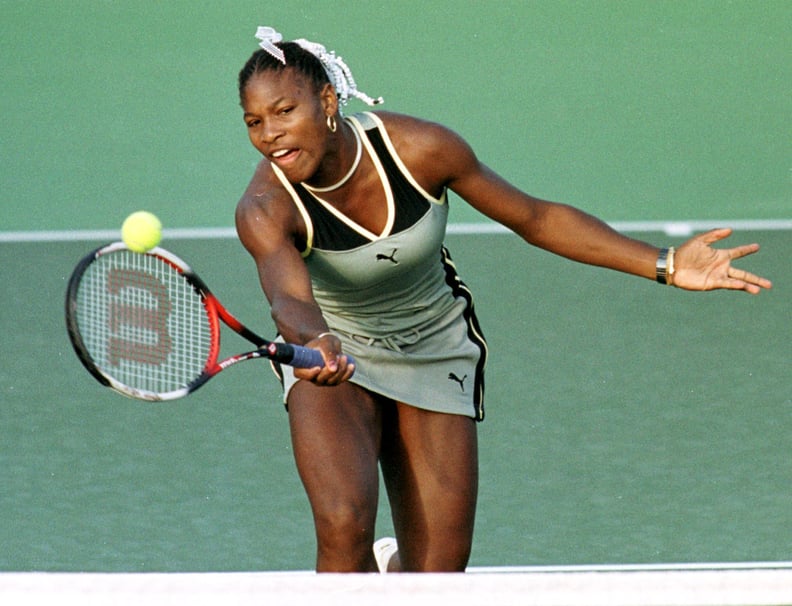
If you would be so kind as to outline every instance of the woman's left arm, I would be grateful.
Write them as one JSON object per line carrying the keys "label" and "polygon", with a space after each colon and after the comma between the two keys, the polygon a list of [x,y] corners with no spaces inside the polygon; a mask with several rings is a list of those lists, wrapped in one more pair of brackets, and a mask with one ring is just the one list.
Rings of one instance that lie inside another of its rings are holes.
{"label": "woman's left arm", "polygon": [[[479,161],[468,144],[455,133],[438,125],[421,129],[432,160],[422,165],[440,167],[446,174],[430,175],[429,179],[442,179],[446,186],[479,211],[509,228],[531,244],[578,262],[604,267],[656,280],[660,248],[621,234],[599,219],[571,206],[539,199],[522,192]],[[694,236],[679,247],[673,258],[674,272],[668,282],[686,290],[734,289],[756,294],[772,286],[769,280],[732,266],[730,262],[755,252],[760,248],[756,243],[728,249],[714,249],[711,245],[731,235],[730,229],[718,229]]]}

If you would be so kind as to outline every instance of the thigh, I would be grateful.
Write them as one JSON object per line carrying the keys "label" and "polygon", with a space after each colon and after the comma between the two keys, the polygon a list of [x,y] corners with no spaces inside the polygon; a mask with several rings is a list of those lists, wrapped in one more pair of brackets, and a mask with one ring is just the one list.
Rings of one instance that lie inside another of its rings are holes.
{"label": "thigh", "polygon": [[404,570],[461,571],[466,567],[471,550],[478,486],[478,467],[476,422],[469,417],[433,412],[399,404],[385,417],[381,460],[395,525],[401,563]]}
{"label": "thigh", "polygon": [[353,560],[369,556],[373,537],[379,491],[378,456],[381,440],[381,407],[370,393],[348,382],[335,387],[319,387],[301,380],[291,391],[288,404],[290,428],[296,464],[314,514],[320,553],[361,551]]}

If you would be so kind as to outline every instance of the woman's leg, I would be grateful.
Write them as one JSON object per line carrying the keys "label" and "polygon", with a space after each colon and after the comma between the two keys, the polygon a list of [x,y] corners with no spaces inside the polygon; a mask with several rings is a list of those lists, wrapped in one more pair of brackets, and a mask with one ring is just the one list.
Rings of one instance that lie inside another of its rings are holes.
{"label": "woman's leg", "polygon": [[478,485],[478,467],[476,422],[469,417],[432,412],[401,404],[386,409],[383,421],[382,467],[392,511],[399,549],[398,560],[403,571],[464,571],[471,551]]}
{"label": "woman's leg", "polygon": [[292,388],[288,403],[292,441],[297,468],[312,507],[317,537],[317,571],[354,571],[365,572],[377,570],[372,550],[379,490],[378,457],[381,440],[381,407],[370,393],[350,383],[332,387],[319,387],[301,380]]}

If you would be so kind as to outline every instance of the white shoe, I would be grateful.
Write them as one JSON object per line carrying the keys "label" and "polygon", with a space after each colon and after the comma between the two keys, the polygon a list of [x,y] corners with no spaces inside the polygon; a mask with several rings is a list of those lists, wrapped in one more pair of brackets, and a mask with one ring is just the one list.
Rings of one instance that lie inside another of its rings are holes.
{"label": "white shoe", "polygon": [[398,547],[396,539],[391,537],[386,537],[376,541],[373,546],[373,551],[380,573],[387,573],[389,563],[394,554],[398,551]]}

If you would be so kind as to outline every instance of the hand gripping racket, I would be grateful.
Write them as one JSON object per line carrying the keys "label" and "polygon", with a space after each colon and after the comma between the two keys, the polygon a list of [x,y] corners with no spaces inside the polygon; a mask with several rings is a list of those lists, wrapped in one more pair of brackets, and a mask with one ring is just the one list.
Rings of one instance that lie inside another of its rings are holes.
{"label": "hand gripping racket", "polygon": [[[69,281],[66,298],[66,324],[73,347],[84,366],[100,383],[130,397],[149,401],[170,400],[186,396],[196,390],[221,371],[243,360],[263,358],[300,368],[324,367],[323,355],[317,350],[291,344],[267,341],[247,328],[226,310],[205,284],[184,261],[160,247],[143,254],[132,252],[121,241],[98,248],[84,257],[76,267]],[[218,361],[220,346],[220,321],[254,344],[257,349]]]}

